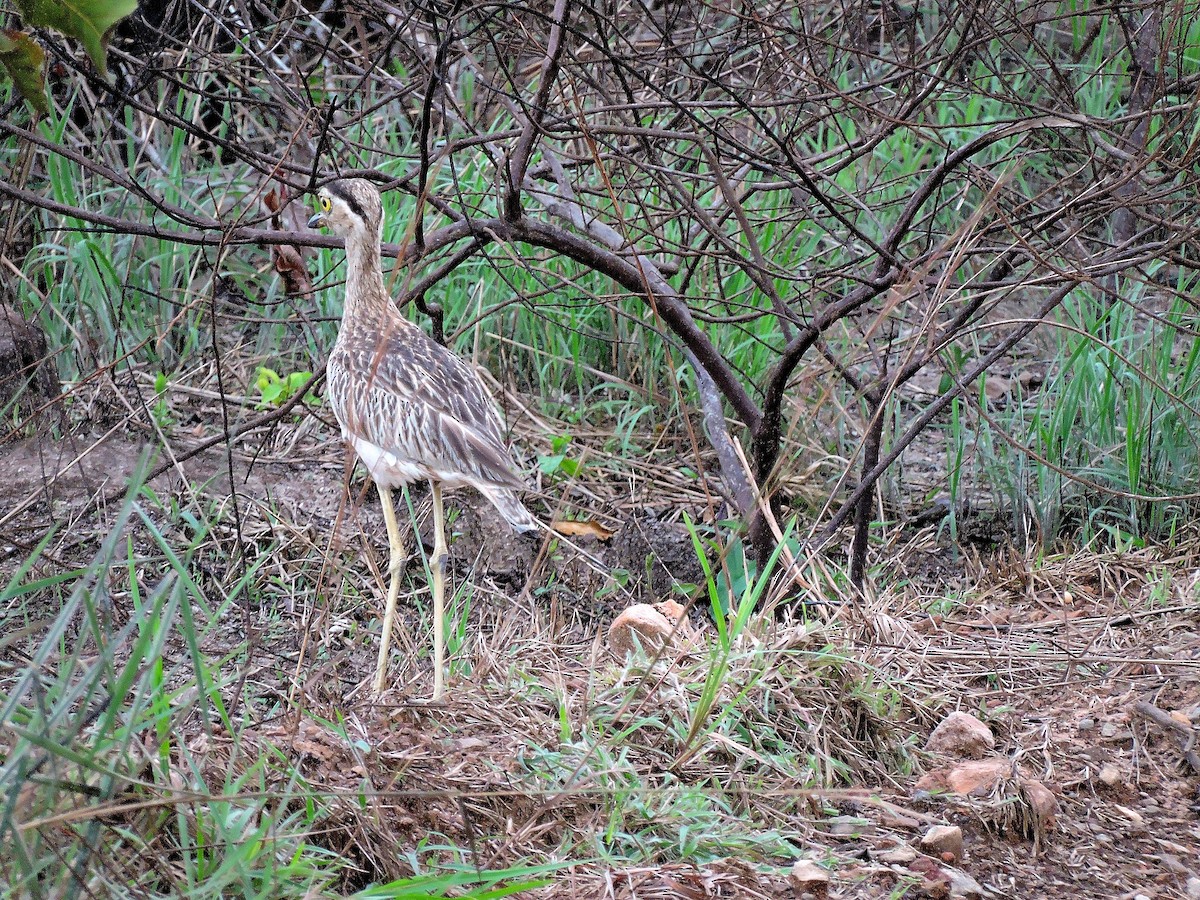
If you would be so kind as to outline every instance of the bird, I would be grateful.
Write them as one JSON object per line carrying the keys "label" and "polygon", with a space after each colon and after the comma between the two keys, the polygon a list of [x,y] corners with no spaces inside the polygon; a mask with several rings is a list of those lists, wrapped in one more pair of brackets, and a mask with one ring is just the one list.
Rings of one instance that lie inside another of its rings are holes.
{"label": "bird", "polygon": [[503,424],[497,406],[476,369],[402,315],[385,287],[379,254],[384,212],[380,193],[372,182],[357,177],[330,181],[317,191],[317,211],[308,221],[309,228],[326,228],[344,240],[347,265],[344,306],[338,335],[327,362],[327,397],[343,436],[378,489],[390,544],[389,583],[373,689],[376,697],[384,691],[403,553],[391,491],[422,479],[429,482],[432,494],[434,546],[429,562],[434,624],[434,702],[443,698],[445,661],[444,602],[447,551],[442,489],[469,486],[482,493],[517,532],[536,530],[538,523],[516,494],[529,487],[518,473],[503,434]]}

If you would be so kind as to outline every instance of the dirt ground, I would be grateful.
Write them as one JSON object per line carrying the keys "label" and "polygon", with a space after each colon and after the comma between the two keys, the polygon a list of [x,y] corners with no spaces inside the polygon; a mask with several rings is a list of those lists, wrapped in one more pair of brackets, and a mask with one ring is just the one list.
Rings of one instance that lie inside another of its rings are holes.
{"label": "dirt ground", "polygon": [[[876,596],[854,607],[841,605],[819,626],[906,690],[920,709],[895,731],[914,746],[915,769],[881,773],[870,782],[820,791],[799,785],[788,802],[747,799],[748,809],[789,830],[794,843],[830,870],[830,897],[1200,898],[1200,785],[1196,741],[1200,712],[1200,542],[1180,543],[1189,550],[1026,556],[1002,549],[949,548],[933,527],[892,539]],[[281,608],[255,611],[251,672],[268,693],[278,669],[296,670],[306,716],[251,725],[240,739],[243,749],[258,740],[291,749],[314,785],[354,793],[365,776],[380,789],[373,820],[347,809],[334,848],[366,873],[403,874],[377,848],[439,831],[498,863],[559,844],[563,830],[597,827],[596,805],[584,795],[527,793],[511,762],[533,737],[553,744],[559,725],[553,703],[516,705],[502,675],[505,657],[525,654],[526,678],[541,679],[564,696],[584,692],[597,670],[620,668],[601,638],[615,612],[633,602],[669,596],[672,583],[700,580],[689,536],[674,517],[626,505],[602,522],[616,533],[575,538],[589,558],[566,551],[549,557],[542,537],[511,537],[477,498],[456,494],[452,569],[478,587],[470,614],[472,678],[452,680],[449,700],[437,708],[412,704],[428,690],[429,671],[414,659],[383,704],[370,703],[362,686],[373,666],[370,642],[345,644],[319,662],[305,638],[339,634],[341,618],[371,622],[372,609],[280,600]],[[147,441],[99,432],[58,442],[31,438],[0,447],[0,574],[7,579],[54,523],[59,527],[42,564],[70,566],[95,543],[94,507],[111,508]],[[235,453],[232,466],[245,540],[287,532],[296,566],[308,546],[317,557],[329,547],[385,557],[386,539],[376,500],[355,480],[348,503],[340,448],[328,440],[294,463],[285,452]],[[635,869],[578,866],[558,874],[544,896],[643,898],[790,897],[804,893],[783,859],[774,867],[735,857],[707,864],[673,863]],[[1006,761],[1002,776],[977,785],[974,796],[941,790],[962,760],[920,751],[933,725],[956,708],[985,720],[996,740],[983,758]],[[155,492],[229,503],[230,460],[215,450],[184,463],[188,484],[173,469],[151,482]],[[962,828],[962,856],[923,852],[919,839],[937,823]],[[336,711],[371,742],[370,753],[360,752],[315,722]],[[215,766],[222,758],[222,736],[197,736]],[[1044,786],[1053,800],[1040,808],[1030,798],[1030,782]],[[613,569],[629,573],[619,588],[606,590]],[[224,635],[231,646],[246,636],[235,622]],[[698,611],[693,617],[701,636],[712,630]],[[796,626],[781,615],[779,633]]]}

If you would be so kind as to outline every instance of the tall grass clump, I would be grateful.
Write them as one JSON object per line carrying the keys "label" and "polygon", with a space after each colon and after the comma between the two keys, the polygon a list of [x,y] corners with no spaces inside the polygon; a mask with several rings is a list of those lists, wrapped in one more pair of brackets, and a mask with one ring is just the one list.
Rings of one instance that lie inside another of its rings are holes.
{"label": "tall grass clump", "polygon": [[[104,541],[86,568],[66,578],[29,578],[38,558],[34,554],[0,593],[0,603],[10,610],[26,608],[32,622],[3,636],[6,657],[24,661],[5,670],[0,689],[0,845],[0,880],[11,897],[162,895],[276,897],[310,895],[337,880],[340,861],[308,839],[321,810],[302,801],[304,782],[292,779],[292,795],[268,788],[269,755],[214,770],[204,759],[205,734],[238,732],[227,703],[239,674],[238,655],[212,658],[201,649],[216,621],[243,597],[235,590],[219,609],[211,606],[191,576],[191,560],[205,533],[197,533],[190,547],[173,549],[146,506],[147,495],[134,491],[122,507]],[[158,551],[148,558],[135,548],[134,533]]]}
{"label": "tall grass clump", "polygon": [[[38,577],[52,534],[23,562],[0,593],[0,604],[13,624],[0,641],[0,814],[0,898],[47,898],[74,894],[109,897],[298,898],[349,896],[391,898],[499,897],[541,885],[558,863],[487,870],[465,864],[469,851],[452,846],[405,862],[403,847],[379,845],[366,852],[394,857],[390,870],[412,868],[413,876],[384,882],[351,851],[376,813],[369,778],[354,792],[313,785],[313,761],[292,746],[290,725],[306,713],[281,706],[278,692],[255,693],[247,679],[254,648],[245,640],[228,641],[243,608],[260,600],[260,562],[247,566],[232,585],[211,593],[199,586],[196,575],[212,563],[214,521],[161,505],[151,490],[135,483],[88,564],[77,570]],[[330,722],[337,739],[352,744],[344,730]]]}
{"label": "tall grass clump", "polygon": [[1195,500],[1189,499],[1200,476],[1200,344],[1195,311],[1184,298],[1187,285],[1180,283],[1178,293],[1155,312],[1154,298],[1134,285],[1123,302],[1108,304],[1087,291],[1078,291],[1064,307],[1054,334],[1054,353],[1041,388],[1023,396],[1014,378],[1015,395],[1005,406],[992,405],[982,390],[975,399],[980,416],[968,416],[975,427],[951,427],[948,450],[951,460],[961,460],[969,443],[981,483],[1012,516],[1017,535],[1032,525],[1035,537],[1050,542],[1067,534],[1082,542],[1169,541],[1196,512]]}

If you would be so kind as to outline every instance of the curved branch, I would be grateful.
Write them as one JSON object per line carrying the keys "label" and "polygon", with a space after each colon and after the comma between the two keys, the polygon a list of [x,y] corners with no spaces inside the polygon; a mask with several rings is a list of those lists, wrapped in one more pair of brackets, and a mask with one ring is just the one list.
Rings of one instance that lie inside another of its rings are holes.
{"label": "curved branch", "polygon": [[890,451],[864,474],[839,511],[833,516],[813,542],[813,550],[821,548],[856,510],[861,499],[872,491],[875,483],[935,418],[980,375],[1039,326],[1044,318],[1056,307],[1085,279],[1081,279],[1065,285],[1053,292],[1030,319],[1014,330],[964,373],[942,394],[925,409],[894,442]]}
{"label": "curved branch", "polygon": [[904,238],[920,210],[955,168],[992,144],[1009,137],[1042,128],[1069,129],[1087,127],[1083,119],[1060,116],[1044,116],[993,128],[946,156],[933,170],[911,197],[881,245],[886,252],[879,257],[868,280],[849,295],[824,309],[786,345],[769,377],[763,403],[763,422],[761,432],[755,434],[755,475],[760,484],[765,483],[778,458],[781,435],[781,406],[787,383],[799,362],[824,331],[841,319],[894,285],[902,276],[904,269],[892,263]]}
{"label": "curved branch", "polygon": [[482,224],[483,228],[494,231],[499,237],[521,241],[554,250],[611,278],[632,293],[645,296],[654,305],[664,322],[694,357],[693,365],[704,369],[712,378],[741,421],[753,432],[759,425],[761,414],[733,369],[695,322],[686,304],[664,281],[660,284],[649,283],[657,279],[647,278],[644,268],[567,230],[546,223],[524,218],[517,222],[497,220]]}

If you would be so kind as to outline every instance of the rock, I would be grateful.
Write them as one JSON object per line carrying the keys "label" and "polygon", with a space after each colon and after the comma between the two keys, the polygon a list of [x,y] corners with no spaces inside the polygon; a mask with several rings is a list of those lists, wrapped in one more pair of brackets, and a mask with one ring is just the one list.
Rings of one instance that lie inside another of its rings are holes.
{"label": "rock", "polygon": [[874,857],[880,862],[889,865],[905,865],[914,861],[917,856],[917,852],[909,846],[902,845],[885,851],[880,852]]}
{"label": "rock", "polygon": [[1200,877],[1193,875],[1188,878],[1186,882],[1185,889],[1186,894],[1189,900],[1200,900]]}
{"label": "rock", "polygon": [[950,870],[950,897],[965,900],[982,900],[984,891],[981,885],[970,876],[965,873],[955,870]]}
{"label": "rock", "polygon": [[1033,814],[1038,827],[1038,834],[1054,827],[1058,810],[1057,799],[1053,793],[1040,782],[1033,780],[1021,780],[1021,791]]}
{"label": "rock", "polygon": [[1084,717],[1079,720],[1077,724],[1077,729],[1082,732],[1089,732],[1095,729],[1095,719],[1090,717]]}
{"label": "rock", "polygon": [[647,654],[654,654],[659,652],[670,638],[674,629],[674,623],[653,607],[647,604],[635,604],[624,611],[611,623],[608,634],[609,645],[616,654],[622,657],[640,650]]}
{"label": "rock", "polygon": [[926,751],[943,753],[962,758],[978,759],[995,747],[995,739],[989,727],[975,717],[967,713],[956,711],[947,716],[931,733],[925,745]]}
{"label": "rock", "polygon": [[[1190,871],[1177,856],[1167,853],[1162,853],[1158,855],[1158,860],[1163,867],[1173,874],[1178,875],[1188,875]],[[1199,886],[1200,884],[1200,879],[1196,879]]]}
{"label": "rock", "polygon": [[896,829],[916,830],[920,826],[921,822],[916,818],[903,814],[897,810],[884,808],[879,811],[878,820],[880,825],[885,828]]}
{"label": "rock", "polygon": [[[920,840],[920,848],[927,853],[943,859],[948,862],[956,862],[962,858],[964,848],[962,831],[958,826],[932,826]],[[944,859],[944,855],[948,855],[950,859]]]}
{"label": "rock", "polygon": [[827,900],[829,888],[829,872],[810,860],[800,860],[793,865],[788,875],[788,882],[797,896],[807,894],[818,900]]}
{"label": "rock", "polygon": [[1103,765],[1098,775],[1099,781],[1109,788],[1116,788],[1123,784],[1124,779],[1119,768],[1111,763]]}
{"label": "rock", "polygon": [[654,609],[673,622],[678,622],[686,615],[686,607],[673,600],[668,599],[652,605]]}
{"label": "rock", "polygon": [[934,860],[928,856],[918,855],[908,867],[910,872],[921,877],[921,881],[916,890],[915,896],[929,898],[933,900],[946,900],[950,895],[950,875]]}
{"label": "rock", "polygon": [[653,608],[663,615],[674,627],[674,643],[680,648],[686,650],[693,650],[703,646],[703,640],[701,634],[688,620],[686,607],[675,601],[669,599],[653,604]]}
{"label": "rock", "polygon": [[1012,774],[1012,764],[1007,758],[989,758],[962,762],[950,768],[935,770],[922,777],[916,784],[916,791],[951,793],[967,796],[985,796],[991,792],[1002,779]]}

